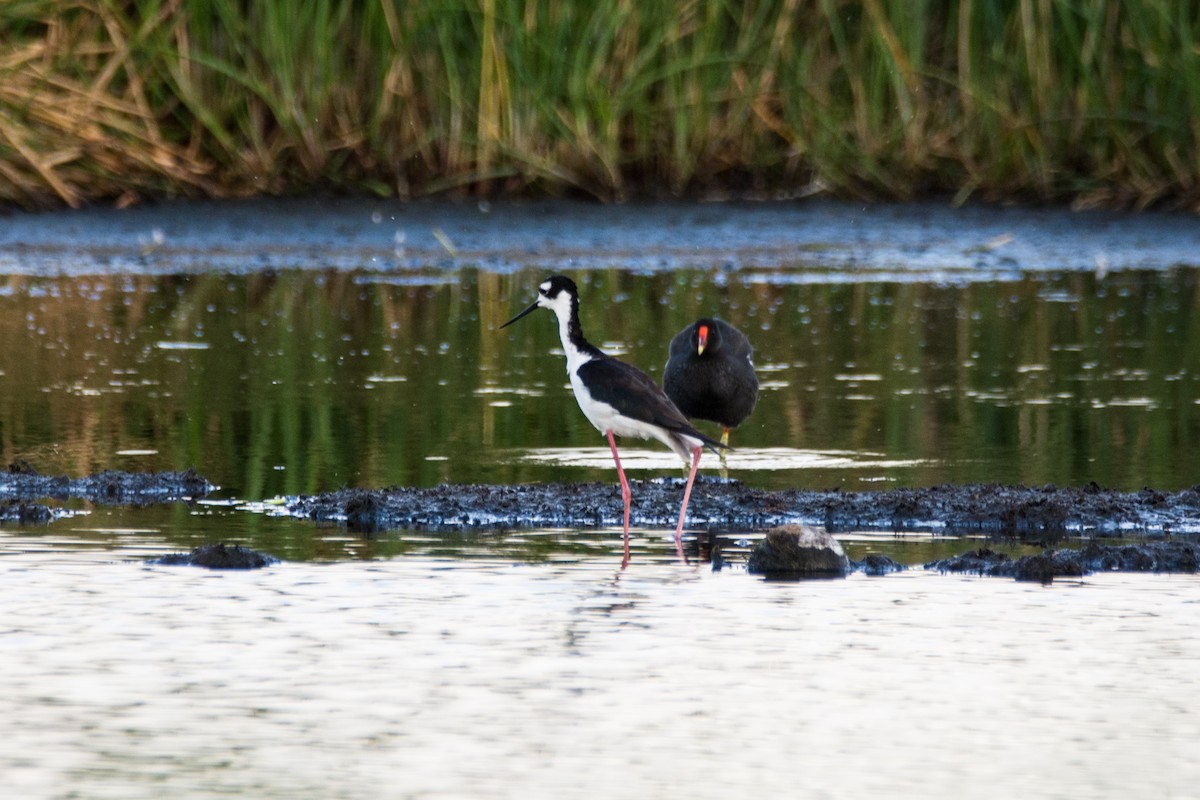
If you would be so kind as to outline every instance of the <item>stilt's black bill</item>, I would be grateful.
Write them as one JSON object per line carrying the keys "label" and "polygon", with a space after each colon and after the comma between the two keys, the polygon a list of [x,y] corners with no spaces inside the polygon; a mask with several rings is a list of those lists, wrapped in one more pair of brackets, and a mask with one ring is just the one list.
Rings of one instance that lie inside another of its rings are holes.
{"label": "stilt's black bill", "polygon": [[539,308],[538,304],[535,300],[533,304],[499,327],[500,330],[514,323],[525,316]]}

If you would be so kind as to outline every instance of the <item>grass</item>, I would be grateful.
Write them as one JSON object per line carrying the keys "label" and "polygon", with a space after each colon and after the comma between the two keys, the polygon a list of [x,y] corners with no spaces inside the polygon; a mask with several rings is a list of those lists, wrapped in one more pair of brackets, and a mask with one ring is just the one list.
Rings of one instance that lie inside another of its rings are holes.
{"label": "grass", "polygon": [[674,195],[798,196],[821,193],[870,199],[906,199],[934,192],[969,198],[1133,207],[1200,207],[1200,11],[1176,0],[1041,0],[932,2],[928,0],[789,0],[688,2],[456,0],[345,2],[337,0],[7,0],[0,4],[0,203],[39,207],[182,196],[226,197],[328,190],[408,197],[448,192],[477,194],[584,193],[606,200]]}

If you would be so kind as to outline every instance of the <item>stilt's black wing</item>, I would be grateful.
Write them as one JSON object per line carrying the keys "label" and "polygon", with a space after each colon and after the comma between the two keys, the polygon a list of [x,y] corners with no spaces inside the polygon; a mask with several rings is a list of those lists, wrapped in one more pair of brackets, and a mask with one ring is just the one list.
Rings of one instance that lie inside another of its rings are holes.
{"label": "stilt's black wing", "polygon": [[579,368],[578,373],[594,399],[610,405],[623,415],[636,420],[660,426],[668,430],[698,439],[714,449],[724,447],[721,443],[696,430],[655,382],[639,369],[614,358],[603,356],[588,361]]}

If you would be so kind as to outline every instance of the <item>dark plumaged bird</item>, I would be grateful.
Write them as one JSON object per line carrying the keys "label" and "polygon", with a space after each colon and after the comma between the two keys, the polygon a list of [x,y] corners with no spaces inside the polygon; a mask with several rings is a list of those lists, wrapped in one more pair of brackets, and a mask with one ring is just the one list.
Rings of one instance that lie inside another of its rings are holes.
{"label": "dark plumaged bird", "polygon": [[728,445],[730,429],[738,426],[750,415],[756,404],[759,386],[752,359],[752,348],[747,337],[731,325],[716,318],[702,318],[681,331],[672,339],[663,379],[664,390],[679,409],[690,419],[701,419],[716,422],[723,426],[721,444]]}
{"label": "dark plumaged bird", "polygon": [[567,360],[567,371],[576,400],[588,420],[607,437],[618,472],[624,504],[624,567],[629,563],[629,529],[631,493],[616,447],[615,436],[657,439],[680,456],[690,469],[675,535],[677,554],[685,561],[681,538],[687,507],[703,447],[708,446],[716,452],[722,445],[694,428],[666,394],[641,370],[605,354],[585,339],[579,319],[579,297],[576,285],[569,277],[555,276],[541,282],[535,302],[500,327],[504,328],[539,308],[548,308],[556,314],[562,346]]}

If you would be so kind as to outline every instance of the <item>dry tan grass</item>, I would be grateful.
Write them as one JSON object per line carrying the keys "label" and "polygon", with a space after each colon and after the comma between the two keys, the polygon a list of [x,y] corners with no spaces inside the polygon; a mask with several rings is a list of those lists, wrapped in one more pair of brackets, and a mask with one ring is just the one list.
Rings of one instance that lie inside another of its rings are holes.
{"label": "dry tan grass", "polygon": [[823,192],[869,198],[907,198],[926,193],[1133,207],[1199,205],[1200,13],[1167,0],[1116,3],[1025,0],[1003,6],[971,0],[948,4],[902,0],[771,0],[759,3],[681,1],[669,7],[614,0],[569,5],[540,0],[432,0],[422,3],[291,0],[275,3],[89,0],[11,0],[0,7],[0,201],[34,208],[102,201],[129,204],[147,197],[277,194],[324,188],[405,197],[441,192],[583,192],[603,199],[680,194],[792,196]]}

